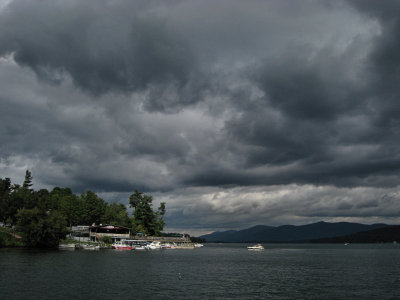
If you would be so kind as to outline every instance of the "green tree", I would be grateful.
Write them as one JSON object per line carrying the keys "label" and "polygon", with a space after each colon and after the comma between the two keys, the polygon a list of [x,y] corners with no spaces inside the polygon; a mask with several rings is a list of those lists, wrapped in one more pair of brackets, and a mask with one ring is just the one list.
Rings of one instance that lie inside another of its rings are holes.
{"label": "green tree", "polygon": [[32,181],[32,178],[33,180],[31,172],[28,170],[26,170],[25,177],[23,184],[23,187],[27,189],[30,189],[33,184]]}
{"label": "green tree", "polygon": [[81,199],[83,200],[83,208],[82,212],[83,216],[84,224],[98,224],[103,223],[104,216],[106,207],[106,204],[103,199],[99,198],[95,193],[89,190],[86,193],[81,195]]}
{"label": "green tree", "polygon": [[152,208],[152,203],[153,199],[152,196],[146,195],[136,190],[130,197],[130,204],[134,209],[132,220],[132,232],[140,232],[151,235],[159,235],[163,229],[164,225],[163,217],[165,214],[165,203],[161,203],[161,204],[157,212],[154,212]]}
{"label": "green tree", "polygon": [[64,198],[72,196],[75,196],[72,192],[70,188],[66,188],[56,187],[51,190],[49,197],[50,207],[53,209],[59,209],[60,207],[61,202]]}
{"label": "green tree", "polygon": [[147,235],[149,234],[147,230],[147,228],[145,228],[142,224],[133,222],[132,229],[132,233],[134,234],[141,233]]}
{"label": "green tree", "polygon": [[129,197],[129,202],[131,207],[136,208],[138,204],[140,204],[143,199],[143,193],[135,189],[134,193]]}
{"label": "green tree", "polygon": [[115,202],[111,204],[106,206],[105,215],[103,220],[106,224],[121,225],[119,226],[129,227],[132,225],[131,224],[126,207],[121,203],[117,203]]}
{"label": "green tree", "polygon": [[4,179],[0,178],[0,197],[1,197],[5,194],[9,193],[11,190],[11,182],[10,178],[6,178]]}
{"label": "green tree", "polygon": [[160,234],[162,231],[165,225],[164,218],[164,216],[166,212],[166,206],[165,202],[161,202],[157,212],[156,215],[157,216],[156,229],[157,234]]}
{"label": "green tree", "polygon": [[155,234],[155,215],[152,209],[152,197],[147,195],[144,195],[141,201],[137,205],[135,209],[133,214],[134,220],[137,225],[142,225],[145,230],[146,230],[148,234],[153,235]]}
{"label": "green tree", "polygon": [[10,178],[1,179],[0,177],[0,221],[4,222],[7,218],[6,213],[10,195],[11,189],[11,182]]}
{"label": "green tree", "polygon": [[65,238],[67,231],[65,218],[58,211],[42,211],[37,207],[30,209],[25,209],[27,208],[20,209],[17,215],[17,231],[22,235],[22,239],[26,246],[37,247],[56,247],[59,243],[61,239]]}
{"label": "green tree", "polygon": [[25,188],[24,188],[17,184],[14,184],[11,188],[11,193],[10,191],[9,197],[6,198],[5,209],[5,216],[4,216],[7,221],[7,223],[12,223],[10,224],[15,225],[17,220],[17,214],[18,210],[24,207],[24,204],[28,203],[30,200],[31,193]]}
{"label": "green tree", "polygon": [[61,198],[59,204],[59,208],[58,210],[63,214],[66,219],[68,225],[70,226],[86,224],[85,215],[83,214],[84,208],[84,204],[81,198],[80,198],[75,195],[71,195],[69,196],[65,196]]}
{"label": "green tree", "polygon": [[55,187],[50,193],[50,200],[52,207],[60,212],[66,219],[68,226],[70,226],[86,224],[84,204],[84,200],[80,197],[76,196],[69,188],[65,188]]}
{"label": "green tree", "polygon": [[53,209],[54,208],[51,206],[49,194],[48,190],[44,189],[42,189],[38,191],[32,191],[23,187],[21,188],[20,189],[19,193],[23,199],[23,207],[29,209],[31,209],[35,207],[39,207],[42,211],[43,210]]}

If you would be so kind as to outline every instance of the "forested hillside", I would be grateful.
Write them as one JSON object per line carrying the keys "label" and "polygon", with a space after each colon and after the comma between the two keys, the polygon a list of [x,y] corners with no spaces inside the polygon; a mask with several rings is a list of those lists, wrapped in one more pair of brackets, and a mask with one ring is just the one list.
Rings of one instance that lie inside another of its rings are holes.
{"label": "forested hillside", "polygon": [[[164,225],[163,217],[165,213],[165,203],[161,203],[157,211],[152,210],[152,196],[146,195],[136,190],[129,198],[130,205],[134,210],[130,216],[126,206],[118,202],[108,203],[102,199],[92,191],[87,191],[79,195],[74,194],[70,188],[55,187],[50,191],[43,189],[36,191],[32,188],[33,180],[31,172],[27,170],[22,185],[12,183],[10,178],[0,179],[0,222],[4,225],[12,228],[20,235],[24,245],[35,247],[52,247],[57,246],[60,240],[64,238],[68,231],[68,227],[75,225],[112,224],[131,228],[133,233],[139,232],[150,235],[159,235],[163,229]],[[3,233],[0,237],[0,246],[5,244]]]}

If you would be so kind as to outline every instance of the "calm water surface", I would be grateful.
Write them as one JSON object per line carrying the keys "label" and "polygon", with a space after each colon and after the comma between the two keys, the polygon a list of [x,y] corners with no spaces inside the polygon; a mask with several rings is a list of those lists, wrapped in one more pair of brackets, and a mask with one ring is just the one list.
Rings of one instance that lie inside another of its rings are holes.
{"label": "calm water surface", "polygon": [[127,251],[106,250],[96,251],[57,251],[14,249],[0,249],[0,299],[400,299],[400,244],[351,245],[265,244],[264,252],[251,252],[246,249],[247,244],[206,244],[204,248],[191,250]]}

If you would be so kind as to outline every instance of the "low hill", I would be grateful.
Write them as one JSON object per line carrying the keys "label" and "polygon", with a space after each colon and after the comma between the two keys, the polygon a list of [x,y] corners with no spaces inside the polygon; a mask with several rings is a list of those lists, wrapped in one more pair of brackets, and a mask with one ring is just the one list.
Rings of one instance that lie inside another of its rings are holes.
{"label": "low hill", "polygon": [[354,234],[336,237],[331,238],[315,239],[310,242],[317,243],[391,243],[396,241],[400,242],[400,226],[389,226],[387,227],[359,232]]}
{"label": "low hill", "polygon": [[342,222],[336,223],[318,222],[312,224],[296,226],[294,225],[285,225],[276,227],[270,226],[259,225],[246,229],[237,231],[232,230],[221,232],[216,232],[199,237],[204,239],[208,242],[281,242],[306,242],[317,239],[334,237],[353,234],[359,232],[386,227],[389,225],[383,224],[366,225],[357,223]]}

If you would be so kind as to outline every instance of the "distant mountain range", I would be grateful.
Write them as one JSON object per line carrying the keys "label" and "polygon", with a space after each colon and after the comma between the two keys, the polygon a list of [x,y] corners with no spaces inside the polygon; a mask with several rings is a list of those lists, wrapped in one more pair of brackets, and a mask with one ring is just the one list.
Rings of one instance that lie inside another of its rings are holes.
{"label": "distant mountain range", "polygon": [[[285,225],[276,227],[270,226],[259,225],[246,229],[237,231],[233,230],[225,231],[221,232],[217,231],[200,237],[207,242],[227,242],[229,243],[236,242],[240,243],[251,242],[318,242],[319,239],[325,239],[346,236],[361,232],[379,229],[383,229],[387,227],[393,227],[386,224],[379,224],[367,225],[356,223],[343,222],[335,223],[321,222],[300,226],[290,225]],[[320,242],[325,242],[321,240]]]}
{"label": "distant mountain range", "polygon": [[317,239],[310,241],[313,243],[391,243],[396,242],[394,243],[400,242],[400,226],[396,225],[397,226],[389,226],[381,228],[365,231],[359,232],[354,234],[336,237]]}

